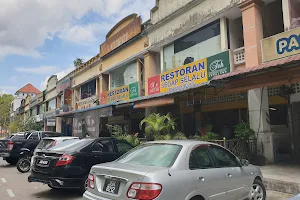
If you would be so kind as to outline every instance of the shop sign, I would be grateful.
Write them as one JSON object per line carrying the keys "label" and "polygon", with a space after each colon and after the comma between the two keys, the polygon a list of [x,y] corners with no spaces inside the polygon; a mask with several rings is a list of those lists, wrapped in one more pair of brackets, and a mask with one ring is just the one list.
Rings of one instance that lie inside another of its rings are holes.
{"label": "shop sign", "polygon": [[139,17],[133,20],[133,21],[123,28],[118,32],[109,38],[102,44],[100,46],[100,57],[102,57],[120,46],[136,36],[140,33],[141,33],[141,18]]}
{"label": "shop sign", "polygon": [[112,115],[112,106],[108,106],[110,107],[107,107],[99,109],[99,116],[102,117],[111,117]]}
{"label": "shop sign", "polygon": [[77,102],[76,103],[76,110],[82,110],[88,108],[89,108],[96,105],[96,103],[99,98],[98,96],[94,96],[92,97],[88,97],[90,98],[83,99]]}
{"label": "shop sign", "polygon": [[73,136],[80,137],[82,137],[82,116],[80,115],[75,115],[73,121]]}
{"label": "shop sign", "polygon": [[61,81],[58,83],[56,88],[57,92],[57,93],[61,93],[60,92],[65,90],[71,87],[71,80],[72,79],[68,78],[66,79],[65,79]]}
{"label": "shop sign", "polygon": [[90,111],[83,113],[84,121],[87,134],[92,137],[98,137],[99,135],[99,130],[100,118],[98,114],[98,110],[93,110],[95,111]]}
{"label": "shop sign", "polygon": [[295,29],[275,35],[268,38],[262,40],[262,56],[263,62],[266,62],[290,56],[300,53],[300,27]]}
{"label": "shop sign", "polygon": [[156,76],[148,78],[148,94],[151,95],[160,93],[171,92],[178,90],[180,88],[188,88],[194,85],[198,85],[198,84],[206,82],[210,80],[215,76],[228,73],[230,72],[230,55],[228,50],[219,54],[190,63],[178,68],[168,71]]}
{"label": "shop sign", "polygon": [[212,78],[219,75],[226,74],[230,72],[230,56],[229,51],[226,51],[221,53],[207,58],[208,68],[208,80],[212,80]]}
{"label": "shop sign", "polygon": [[56,119],[55,118],[53,119],[47,119],[47,125],[48,127],[52,127],[56,125]]}
{"label": "shop sign", "polygon": [[139,88],[139,82],[135,82],[128,85],[117,88],[116,89],[105,92],[102,93],[100,99],[101,97],[101,104],[113,103],[114,102],[127,100],[132,99],[139,97],[140,93]]}
{"label": "shop sign", "polygon": [[62,99],[61,104],[62,105],[71,105],[72,103],[72,90],[70,89],[65,89],[61,99]]}

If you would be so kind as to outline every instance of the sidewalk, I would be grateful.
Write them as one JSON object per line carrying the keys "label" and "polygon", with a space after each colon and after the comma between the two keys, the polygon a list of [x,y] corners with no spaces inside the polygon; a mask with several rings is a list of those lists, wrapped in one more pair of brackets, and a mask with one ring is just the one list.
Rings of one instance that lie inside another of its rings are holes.
{"label": "sidewalk", "polygon": [[300,192],[300,165],[298,164],[278,164],[274,165],[270,165],[262,166],[260,168],[263,174],[264,179],[266,186],[268,190],[280,192],[285,193],[293,194],[294,196],[299,194]]}
{"label": "sidewalk", "polygon": [[293,197],[295,195],[283,193],[272,191],[267,191],[267,196],[266,200],[288,200],[288,199]]}

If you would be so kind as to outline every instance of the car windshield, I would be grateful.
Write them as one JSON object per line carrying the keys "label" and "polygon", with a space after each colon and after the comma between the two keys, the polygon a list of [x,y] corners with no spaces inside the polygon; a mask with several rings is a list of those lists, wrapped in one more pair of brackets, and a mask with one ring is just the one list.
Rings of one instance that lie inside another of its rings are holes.
{"label": "car windshield", "polygon": [[50,148],[49,150],[60,151],[75,151],[81,149],[91,142],[93,140],[85,139],[71,139],[73,140],[68,140],[61,143],[55,146]]}
{"label": "car windshield", "polygon": [[172,166],[176,159],[182,147],[183,146],[172,144],[146,144],[138,147],[127,153],[123,156],[117,160],[117,162],[122,163],[137,165],[153,166],[162,167],[168,167]]}

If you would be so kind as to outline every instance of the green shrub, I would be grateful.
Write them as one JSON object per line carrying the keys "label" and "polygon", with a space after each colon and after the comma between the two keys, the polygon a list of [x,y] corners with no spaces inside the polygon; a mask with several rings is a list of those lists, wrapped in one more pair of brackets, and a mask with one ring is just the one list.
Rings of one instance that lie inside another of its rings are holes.
{"label": "green shrub", "polygon": [[241,121],[240,123],[235,126],[234,127],[235,137],[236,139],[245,140],[254,139],[255,137],[255,131],[251,128],[249,123]]}

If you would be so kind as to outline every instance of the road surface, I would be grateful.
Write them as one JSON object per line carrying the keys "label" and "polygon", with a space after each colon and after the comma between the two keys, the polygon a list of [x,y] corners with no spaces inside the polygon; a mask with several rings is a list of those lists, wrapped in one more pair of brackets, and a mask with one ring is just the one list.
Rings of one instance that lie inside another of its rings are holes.
{"label": "road surface", "polygon": [[[50,189],[47,185],[45,185],[38,183],[28,183],[27,178],[30,173],[23,174],[17,171],[16,166],[12,166],[8,164],[0,158],[0,200],[32,200],[36,199],[43,200],[83,200],[80,194],[73,190],[54,190]],[[295,195],[284,194],[275,192],[268,191],[267,200],[285,200]]]}

